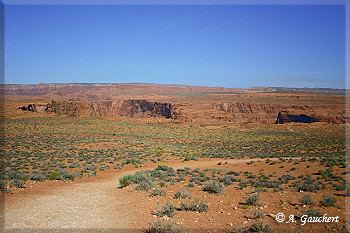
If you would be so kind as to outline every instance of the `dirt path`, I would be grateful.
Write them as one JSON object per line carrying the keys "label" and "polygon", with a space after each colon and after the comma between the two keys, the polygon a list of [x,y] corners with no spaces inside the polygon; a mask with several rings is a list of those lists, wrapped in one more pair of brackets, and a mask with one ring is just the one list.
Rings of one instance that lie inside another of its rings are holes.
{"label": "dirt path", "polygon": [[[5,232],[21,232],[25,229],[37,232],[67,232],[65,231],[84,232],[87,228],[89,232],[114,232],[118,229],[123,232],[129,229],[136,230],[138,218],[141,210],[129,207],[133,202],[118,189],[119,182],[119,178],[125,174],[132,173],[139,169],[130,169],[132,170],[113,171],[107,172],[99,177],[79,180],[70,183],[59,181],[40,182],[35,184],[31,188],[27,188],[20,192],[12,195],[5,195],[5,205],[4,218]],[[181,167],[202,168],[217,164],[219,160],[215,159],[210,161],[194,161],[183,163],[173,163],[165,164],[176,169]],[[242,160],[231,160],[228,162],[234,164],[245,163],[253,159],[246,159]]]}

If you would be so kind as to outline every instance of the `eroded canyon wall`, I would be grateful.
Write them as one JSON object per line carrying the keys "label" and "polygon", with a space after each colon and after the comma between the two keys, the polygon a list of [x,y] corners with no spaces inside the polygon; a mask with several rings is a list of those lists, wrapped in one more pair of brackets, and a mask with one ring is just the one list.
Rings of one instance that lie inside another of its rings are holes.
{"label": "eroded canyon wall", "polygon": [[215,109],[224,112],[229,113],[228,117],[231,117],[232,121],[237,122],[241,122],[280,123],[298,122],[309,123],[313,122],[344,123],[346,122],[345,115],[345,106],[339,105],[316,105],[312,106],[304,105],[293,105],[271,104],[260,103],[242,102],[235,102],[217,102],[210,105],[210,109]]}
{"label": "eroded canyon wall", "polygon": [[48,108],[48,110],[58,115],[79,116],[95,117],[112,116],[124,116],[134,118],[163,117],[164,118],[174,118],[176,114],[173,110],[173,106],[168,103],[151,102],[144,100],[132,100],[104,101],[89,102],[69,101],[53,101]]}

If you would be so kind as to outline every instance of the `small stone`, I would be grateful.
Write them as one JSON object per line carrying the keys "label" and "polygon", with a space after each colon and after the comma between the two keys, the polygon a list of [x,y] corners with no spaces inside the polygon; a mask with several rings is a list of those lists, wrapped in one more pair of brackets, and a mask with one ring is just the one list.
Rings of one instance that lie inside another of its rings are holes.
{"label": "small stone", "polygon": [[239,208],[235,207],[233,208],[236,210]]}
{"label": "small stone", "polygon": [[228,226],[233,226],[233,223],[228,223]]}
{"label": "small stone", "polygon": [[249,221],[244,221],[243,224],[247,224],[248,222]]}

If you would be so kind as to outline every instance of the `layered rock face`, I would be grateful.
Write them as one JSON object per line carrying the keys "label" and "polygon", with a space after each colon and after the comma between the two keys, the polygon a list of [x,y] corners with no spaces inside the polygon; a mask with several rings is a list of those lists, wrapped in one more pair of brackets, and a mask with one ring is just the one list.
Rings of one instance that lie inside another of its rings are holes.
{"label": "layered rock face", "polygon": [[20,107],[20,109],[35,112],[50,112],[59,115],[66,115],[74,117],[84,116],[87,117],[108,117],[123,116],[133,118],[145,118],[156,117],[176,119],[183,122],[216,120],[243,123],[251,123],[255,122],[262,123],[280,124],[294,122],[310,123],[315,122],[323,122],[341,124],[346,122],[345,113],[345,106],[341,105],[293,105],[271,104],[248,102],[214,102],[206,104],[198,104],[196,105],[180,103],[175,104],[155,102],[143,100],[127,99],[129,100],[83,101],[53,101],[47,105],[31,104],[27,106]]}
{"label": "layered rock face", "polygon": [[87,102],[63,101],[52,101],[51,105],[49,106],[48,110],[58,115],[79,116],[99,117],[108,116],[123,116],[135,118],[161,117],[168,118],[173,118],[175,114],[173,114],[173,108],[171,104],[167,103],[149,102],[145,100],[120,100],[116,101],[109,101]]}
{"label": "layered rock face", "polygon": [[222,102],[216,103],[211,104],[210,108],[229,113],[231,118],[232,116],[232,120],[236,122],[243,122],[247,123],[252,122],[271,123],[275,123],[278,113],[283,110],[290,109],[300,109],[305,110],[309,108],[307,106],[291,105],[266,104],[259,103],[240,102]]}
{"label": "layered rock face", "polygon": [[295,111],[281,111],[278,115],[277,117],[276,124],[281,124],[293,122],[311,123],[314,122],[325,122],[330,123],[341,124],[346,123],[346,121],[345,117],[337,115],[332,115],[328,114],[326,115],[318,113],[311,111],[307,112]]}
{"label": "layered rock face", "polygon": [[211,104],[210,108],[229,113],[229,117],[231,117],[232,121],[239,122],[244,122],[277,123],[300,122],[307,123],[316,122],[341,123],[345,123],[345,109],[338,106],[312,106],[312,107],[305,105],[291,105],[269,104],[245,102],[222,102]]}

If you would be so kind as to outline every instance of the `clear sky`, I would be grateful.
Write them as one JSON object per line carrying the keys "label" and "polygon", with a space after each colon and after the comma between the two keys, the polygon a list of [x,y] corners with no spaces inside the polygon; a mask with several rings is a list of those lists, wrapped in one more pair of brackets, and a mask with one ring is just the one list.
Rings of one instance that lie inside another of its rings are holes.
{"label": "clear sky", "polygon": [[255,86],[314,87],[345,88],[345,7],[340,5],[190,5],[40,5],[5,5],[5,84],[20,83],[108,83],[139,82],[169,84],[180,84],[245,88]]}

